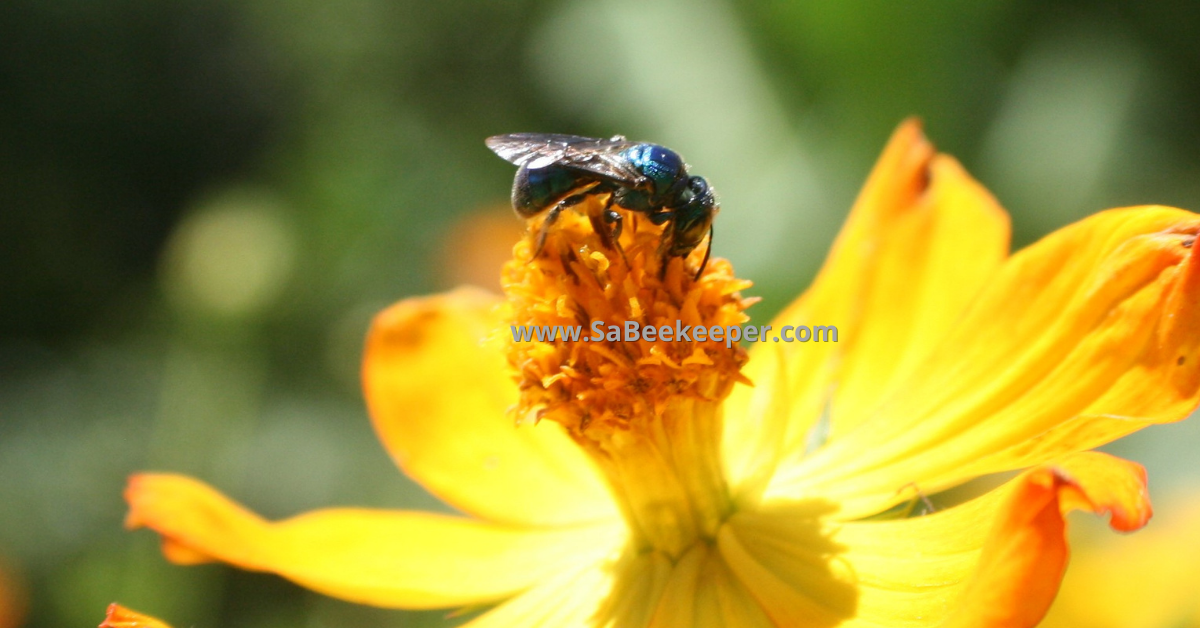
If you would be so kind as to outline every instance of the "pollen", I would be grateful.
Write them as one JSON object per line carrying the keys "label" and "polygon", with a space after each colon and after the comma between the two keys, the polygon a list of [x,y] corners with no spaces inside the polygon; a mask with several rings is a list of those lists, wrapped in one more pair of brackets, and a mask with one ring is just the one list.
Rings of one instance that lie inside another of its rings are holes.
{"label": "pollen", "polygon": [[[738,344],[712,340],[696,341],[689,332],[700,326],[726,328],[749,320],[743,311],[756,300],[739,295],[752,284],[734,277],[731,265],[724,259],[711,259],[698,279],[693,278],[704,257],[704,243],[685,258],[663,256],[664,227],[654,225],[641,214],[622,211],[623,227],[619,243],[611,238],[613,227],[601,219],[600,203],[591,198],[575,211],[564,212],[547,231],[542,251],[534,257],[541,222],[530,224],[528,235],[514,247],[514,257],[504,267],[502,279],[514,325],[582,327],[578,341],[557,337],[551,342],[511,341],[508,360],[516,372],[522,399],[516,413],[521,421],[553,420],[565,426],[576,439],[590,439],[605,433],[628,430],[633,422],[654,420],[674,398],[720,401],[738,379],[747,354]],[[650,325],[667,330],[669,338],[627,340],[627,326],[640,330]],[[680,330],[687,339],[676,339]]]}

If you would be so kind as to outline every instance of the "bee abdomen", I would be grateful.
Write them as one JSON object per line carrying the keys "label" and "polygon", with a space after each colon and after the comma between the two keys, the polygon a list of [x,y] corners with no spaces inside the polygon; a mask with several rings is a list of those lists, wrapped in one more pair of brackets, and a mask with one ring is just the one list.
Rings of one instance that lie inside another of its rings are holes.
{"label": "bee abdomen", "polygon": [[512,192],[512,205],[517,214],[524,218],[530,218],[545,210],[573,191],[594,183],[592,178],[581,176],[580,172],[553,165],[534,169],[520,167],[514,180]]}

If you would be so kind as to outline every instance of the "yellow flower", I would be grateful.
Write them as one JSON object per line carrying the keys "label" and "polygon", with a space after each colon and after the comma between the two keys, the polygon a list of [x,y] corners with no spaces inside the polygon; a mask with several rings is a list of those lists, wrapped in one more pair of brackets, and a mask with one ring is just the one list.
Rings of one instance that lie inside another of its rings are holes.
{"label": "yellow flower", "polygon": [[124,607],[114,602],[107,609],[105,620],[100,624],[98,628],[170,628],[167,624],[155,618],[145,615]]}
{"label": "yellow flower", "polygon": [[1161,508],[1154,523],[1145,531],[1129,538],[1108,536],[1085,539],[1073,556],[1060,593],[1042,626],[1046,628],[1192,628],[1200,626],[1200,602],[1195,594],[1200,578],[1200,502],[1191,494],[1187,499],[1171,502],[1168,508]]}
{"label": "yellow flower", "polygon": [[[396,608],[443,608],[499,604],[470,623],[471,628],[521,626],[788,626],[1034,626],[1056,593],[1067,558],[1064,513],[1075,508],[1110,514],[1112,528],[1135,530],[1151,516],[1141,466],[1087,450],[1150,424],[1181,419],[1196,407],[1200,393],[1200,272],[1191,252],[1200,217],[1182,210],[1151,207],[1107,211],[1072,225],[1009,258],[1007,217],[992,197],[950,157],[936,154],[914,121],[900,126],[874,170],[814,286],[771,323],[777,335],[785,325],[836,325],[838,342],[755,342],[750,350],[714,339],[518,342],[508,338],[509,325],[644,324],[718,327],[744,323],[747,301],[728,261],[715,260],[693,281],[704,247],[661,268],[662,229],[630,213],[618,247],[593,202],[560,217],[536,260],[530,237],[518,243],[503,275],[506,300],[467,290],[401,302],[378,316],[368,338],[364,367],[366,400],[379,437],[404,471],[465,516],[349,509],[321,510],[278,522],[267,522],[198,481],[171,475],[135,475],[127,491],[130,527],[147,526],[162,534],[166,556],[179,564],[218,560],[254,570],[274,572],[311,589],[348,600]],[[1020,474],[979,498],[923,516],[904,516],[904,504],[985,475],[1021,470]]]}

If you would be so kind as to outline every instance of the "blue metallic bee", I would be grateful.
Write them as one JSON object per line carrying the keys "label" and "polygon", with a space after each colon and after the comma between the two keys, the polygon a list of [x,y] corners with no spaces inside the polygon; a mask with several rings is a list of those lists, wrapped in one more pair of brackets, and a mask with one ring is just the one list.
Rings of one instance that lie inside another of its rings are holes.
{"label": "blue metallic bee", "polygon": [[592,196],[605,195],[603,218],[612,227],[611,242],[616,243],[622,229],[622,217],[612,206],[642,213],[655,225],[670,223],[662,249],[666,257],[685,257],[708,236],[708,248],[695,278],[703,272],[711,254],[713,219],[719,208],[713,192],[703,177],[689,175],[686,165],[677,153],[660,145],[631,142],[620,136],[604,139],[559,134],[517,133],[491,137],[486,140],[486,145],[503,159],[520,166],[513,183],[512,204],[519,217],[530,218],[548,210],[536,242],[535,255],[541,251],[549,228],[563,211]]}

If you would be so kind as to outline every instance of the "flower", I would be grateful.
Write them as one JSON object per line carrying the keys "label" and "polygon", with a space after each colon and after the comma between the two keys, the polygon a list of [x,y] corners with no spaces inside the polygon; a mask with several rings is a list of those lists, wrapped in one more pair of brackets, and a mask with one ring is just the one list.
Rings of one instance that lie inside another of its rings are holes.
{"label": "flower", "polygon": [[1086,536],[1078,546],[1063,583],[1062,589],[1042,626],[1046,628],[1180,628],[1200,625],[1200,604],[1195,597],[1196,583],[1200,581],[1200,502],[1195,494],[1178,497],[1160,509],[1154,524],[1143,532],[1128,538],[1105,536]]}
{"label": "flower", "polygon": [[98,628],[170,628],[167,624],[155,618],[145,615],[124,607],[116,603],[111,603],[107,609],[105,620],[100,624]]}
{"label": "flower", "polygon": [[[320,510],[279,522],[267,522],[194,479],[146,473],[130,480],[128,525],[158,531],[168,558],[183,564],[215,560],[276,573],[311,589],[348,600],[389,607],[437,608],[499,604],[468,624],[473,628],[500,626],[1034,626],[1057,591],[1067,557],[1065,512],[1074,509],[1110,514],[1113,529],[1139,529],[1150,516],[1144,471],[1133,463],[1088,450],[1150,424],[1181,419],[1197,406],[1200,389],[1200,275],[1192,250],[1200,216],[1163,206],[1110,210],[1069,226],[1009,258],[1007,217],[993,198],[950,157],[937,154],[912,120],[895,131],[814,285],[771,323],[777,334],[784,325],[835,325],[838,342],[754,343],[750,350],[709,338],[523,342],[505,338],[509,325],[586,325],[591,321],[715,327],[744,323],[750,301],[728,262],[714,258],[697,280],[703,246],[686,258],[663,259],[665,232],[642,215],[626,213],[624,233],[615,241],[595,198],[558,218],[537,256],[532,235],[518,243],[504,271],[505,301],[471,289],[401,302],[377,316],[367,341],[363,387],[376,431],[403,470],[465,516],[349,509]],[[1021,472],[983,496],[922,516],[906,516],[905,504],[985,475]]]}

